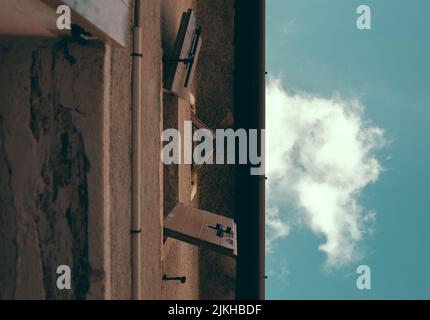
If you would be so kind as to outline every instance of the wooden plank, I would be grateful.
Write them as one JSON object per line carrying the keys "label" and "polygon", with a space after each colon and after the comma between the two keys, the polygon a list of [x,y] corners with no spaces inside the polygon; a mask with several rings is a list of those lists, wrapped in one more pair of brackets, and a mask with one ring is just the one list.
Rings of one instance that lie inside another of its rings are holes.
{"label": "wooden plank", "polygon": [[190,65],[188,65],[186,69],[187,73],[185,77],[184,87],[187,89],[187,93],[189,94],[190,86],[191,83],[194,78],[194,75],[196,70],[198,58],[201,50],[202,45],[202,41],[200,35],[197,41],[196,47],[196,51],[194,54],[194,62]]}
{"label": "wooden plank", "polygon": [[[165,88],[177,96],[188,101],[190,94],[190,86],[194,76],[197,63],[202,44],[201,37],[199,36],[200,30],[198,27],[195,15],[190,8],[188,11],[183,13],[183,14],[173,50],[167,62],[167,66],[169,70],[167,78],[165,81]],[[191,60],[184,64],[184,62],[191,58]],[[195,50],[195,52],[191,52],[191,50]]]}
{"label": "wooden plank", "polygon": [[186,222],[181,229],[180,232],[189,236],[197,239],[201,239],[201,235],[204,227],[205,220],[205,216],[203,215],[198,211],[194,208],[192,208],[190,213]]}
{"label": "wooden plank", "polygon": [[170,229],[172,230],[176,230],[180,231],[182,228],[191,210],[191,208],[187,206],[181,204],[176,205],[170,214],[167,216],[164,222],[165,227]]}
{"label": "wooden plank", "polygon": [[226,233],[225,237],[221,238],[220,239],[220,245],[224,247],[228,248],[234,251],[235,250],[235,246],[234,244],[236,243],[235,238],[236,233],[234,220],[226,217],[222,217],[222,225],[224,229],[231,228],[232,233],[230,234]]}
{"label": "wooden plank", "polygon": [[[188,205],[191,200],[191,165],[186,163],[184,160],[184,152],[182,152],[181,157],[181,162],[178,166],[178,196],[177,198],[179,202]],[[181,137],[184,137],[185,133],[185,122],[190,120],[190,107],[187,101],[174,97],[178,102],[178,108],[177,112],[178,116],[178,124],[177,124]]]}
{"label": "wooden plank", "polygon": [[216,230],[210,227],[216,227],[217,224],[221,224],[222,222],[222,216],[213,214],[209,212],[205,211],[201,211],[204,216],[205,214],[205,219],[203,231],[200,239],[205,242],[219,246],[220,242],[220,238],[216,235]]}
{"label": "wooden plank", "polygon": [[[189,206],[178,203],[169,215],[166,217],[164,227],[164,234],[169,237],[192,244],[210,249],[219,253],[233,257],[237,255],[236,232],[236,226],[233,219],[228,218]],[[217,225],[221,225],[224,231],[222,236],[218,235],[216,229]],[[231,234],[224,232],[229,226],[231,229]]]}

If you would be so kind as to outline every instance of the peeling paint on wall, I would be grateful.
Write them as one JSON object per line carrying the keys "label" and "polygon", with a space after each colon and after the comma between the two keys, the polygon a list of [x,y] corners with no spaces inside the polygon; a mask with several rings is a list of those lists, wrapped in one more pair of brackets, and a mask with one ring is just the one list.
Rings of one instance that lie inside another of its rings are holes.
{"label": "peeling paint on wall", "polygon": [[[61,105],[58,100],[58,94],[56,74],[56,61],[60,54],[71,66],[75,64],[75,59],[68,53],[67,44],[54,48],[50,70],[43,70],[48,65],[43,63],[37,49],[32,54],[31,78],[30,111],[30,128],[34,137],[38,142],[43,137],[46,142],[41,145],[44,156],[40,172],[44,186],[43,192],[38,195],[36,203],[36,219],[37,231],[42,257],[45,290],[47,299],[64,298],[63,291],[56,290],[56,268],[58,264],[55,260],[56,252],[62,248],[55,229],[58,215],[65,216],[71,237],[71,254],[72,266],[73,298],[84,299],[89,289],[89,283],[90,267],[88,259],[88,194],[87,173],[91,167],[85,154],[85,147],[82,135],[73,123],[72,113],[74,108]],[[51,73],[51,85],[43,91],[41,80],[43,73],[48,71]],[[69,292],[65,291],[67,297]]]}
{"label": "peeling paint on wall", "polygon": [[[103,46],[96,43],[87,46],[62,40],[57,42],[10,41],[0,51],[0,66],[4,72],[0,78],[0,249],[2,256],[0,260],[0,298],[47,299],[84,299],[90,296],[102,298],[104,277],[103,266],[97,262],[103,260],[102,237],[97,227],[101,222],[93,220],[90,224],[90,206],[97,218],[102,219],[95,208],[101,209],[99,199],[101,163],[92,168],[90,159],[102,157],[100,150],[102,116],[97,111],[103,108],[102,96],[104,52]],[[72,272],[72,290],[60,290],[56,287],[57,275],[56,270],[59,265],[69,265]],[[94,93],[87,86],[95,85]]]}

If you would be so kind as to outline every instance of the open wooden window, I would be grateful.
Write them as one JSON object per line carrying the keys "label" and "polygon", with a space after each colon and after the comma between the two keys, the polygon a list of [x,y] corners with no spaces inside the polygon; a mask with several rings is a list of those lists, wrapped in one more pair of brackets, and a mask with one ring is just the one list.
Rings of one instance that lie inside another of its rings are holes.
{"label": "open wooden window", "polygon": [[[237,256],[236,233],[236,225],[234,220],[226,217],[196,208],[194,204],[193,206],[195,193],[197,188],[197,181],[198,171],[203,166],[194,164],[188,165],[181,164],[175,167],[171,165],[165,168],[165,199],[164,205],[165,209],[164,224],[164,235],[163,260],[167,257],[173,243],[173,239],[185,242],[212,250],[221,254],[233,257]],[[195,111],[195,100],[193,95],[190,95],[190,110],[185,100],[170,96],[166,96],[166,102],[172,100],[176,101],[177,118],[179,122],[179,130],[183,135],[183,120],[190,119],[193,124],[193,130],[198,129],[207,129],[211,131],[214,139],[216,138],[215,131],[210,129],[205,123],[196,116]],[[177,176],[172,181],[172,174]],[[191,187],[187,184],[191,182]]]}
{"label": "open wooden window", "polygon": [[190,85],[193,79],[202,43],[201,34],[201,27],[197,24],[195,16],[190,8],[188,11],[183,13],[181,22],[175,43],[173,51],[168,61],[168,73],[167,78],[165,81],[165,89],[171,92],[182,99],[188,100],[190,92]]}
{"label": "open wooden window", "polygon": [[164,232],[165,236],[206,248],[225,255],[234,257],[237,255],[236,232],[236,225],[233,219],[195,208],[191,205],[184,205],[179,202],[165,219],[164,224]]}
{"label": "open wooden window", "polygon": [[[174,239],[209,249],[224,255],[233,257],[237,256],[236,231],[236,225],[233,219],[196,208],[192,203],[197,189],[197,178],[198,172],[202,165],[192,164],[181,164],[176,167],[165,168],[164,176],[165,186],[165,197],[164,206],[165,210],[164,225],[165,246],[163,250],[163,260],[166,258],[173,242],[168,240]],[[191,9],[183,14],[173,51],[165,65],[168,72],[165,79],[164,102],[166,110],[164,127],[177,127],[183,137],[184,131],[184,121],[193,121],[193,134],[195,129],[207,129],[211,131],[213,139],[217,138],[214,131],[195,115],[195,98],[190,92],[190,86],[193,79],[200,50],[202,45],[201,30]],[[176,202],[171,201],[176,198]]]}

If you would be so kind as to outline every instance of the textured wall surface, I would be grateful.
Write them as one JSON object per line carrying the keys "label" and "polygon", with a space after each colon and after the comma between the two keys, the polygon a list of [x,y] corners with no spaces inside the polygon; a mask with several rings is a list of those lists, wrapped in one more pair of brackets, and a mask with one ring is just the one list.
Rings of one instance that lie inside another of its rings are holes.
{"label": "textured wall surface", "polygon": [[[131,192],[131,55],[131,32],[129,32],[126,47],[113,47],[110,64],[111,68],[110,101],[110,146],[109,150],[110,168],[110,227],[111,267],[111,299],[131,299],[131,255],[130,240],[131,210],[130,206]],[[132,15],[130,11],[129,23],[129,30],[131,30]]]}
{"label": "textured wall surface", "polygon": [[[234,21],[235,14],[234,0],[223,0],[211,1],[199,0],[197,8],[197,18],[202,27],[202,38],[203,44],[199,59],[196,77],[196,111],[199,117],[210,127],[214,129],[221,128],[234,128],[234,121],[233,117],[234,105]],[[198,202],[200,208],[219,214],[234,217],[235,169],[233,165],[206,165],[200,170],[198,180]],[[204,299],[235,299],[235,259],[222,256],[206,250],[201,250],[200,257],[200,297]]]}
{"label": "textured wall surface", "polygon": [[[162,4],[162,39],[165,61],[172,50],[182,13],[189,8],[193,9],[202,28],[202,46],[195,79],[192,85],[192,91],[196,97],[196,107],[198,116],[212,128],[225,128],[234,126],[233,112],[234,82],[234,0],[201,1],[182,1],[164,0]],[[235,295],[235,260],[203,249],[196,250],[192,247],[180,242],[174,242],[168,253],[165,266],[166,272],[173,275],[185,275],[191,280],[187,287],[176,284],[179,289],[180,297],[197,297],[207,299],[233,299]],[[234,184],[235,172],[233,166],[212,165],[203,167],[198,178],[198,207],[217,213],[234,217]],[[164,193],[165,215],[169,212],[175,201],[184,196],[181,192],[178,166],[170,165],[164,169]],[[170,128],[179,126],[180,113],[177,109],[179,105],[176,98],[165,95],[164,104],[164,128]],[[171,287],[171,297],[175,297]],[[183,185],[190,182],[182,181]]]}
{"label": "textured wall surface", "polygon": [[[131,299],[130,205],[131,171],[131,113],[130,98],[131,82],[130,33],[125,48],[111,48],[95,42],[85,44],[61,40],[0,40],[0,299],[11,298],[42,299],[102,298]],[[197,112],[213,128],[232,126],[234,9],[232,0],[209,1],[205,0],[143,0],[143,63],[142,140],[143,144],[142,173],[142,291],[144,299],[160,299],[234,298],[234,261],[176,240],[163,246],[163,208],[169,201],[189,199],[191,191],[189,168],[182,167],[183,184],[179,185],[179,168],[172,169],[173,174],[163,179],[163,166],[160,160],[161,143],[160,138],[162,126],[179,125],[177,121],[189,118],[183,102],[164,96],[162,91],[163,57],[172,48],[183,12],[190,8],[194,9],[203,28],[203,46],[195,80],[191,88],[197,98]],[[217,213],[234,216],[233,198],[234,172],[231,166],[211,166],[203,169],[199,182],[199,206]],[[72,291],[56,290],[56,266],[67,264],[72,268]],[[174,276],[187,276],[187,284],[161,281],[163,274]]]}
{"label": "textured wall surface", "polygon": [[[162,273],[171,276],[187,276],[187,281],[184,285],[177,282],[162,282],[162,299],[199,299],[199,251],[198,247],[179,241],[170,239],[163,248],[163,253],[165,258],[162,263]],[[196,0],[161,0],[161,32],[162,36],[161,41],[164,59],[163,70],[166,71],[169,66],[165,59],[170,55],[173,48],[183,12],[185,12],[190,8],[196,10]],[[191,194],[190,167],[184,166],[168,165],[170,166],[164,166],[164,179],[163,192],[164,214],[168,214],[177,201],[189,201]],[[164,94],[163,115],[163,120],[164,128],[175,128],[180,129],[180,122],[189,119],[186,109],[188,105],[186,101]],[[181,174],[181,180],[178,179]]]}
{"label": "textured wall surface", "polygon": [[[2,298],[103,298],[105,293],[103,229],[104,221],[102,214],[104,197],[103,154],[104,81],[105,73],[104,64],[105,50],[103,46],[96,44],[84,47],[79,44],[69,44],[65,42],[47,43],[27,41],[2,41],[0,51],[0,67],[2,71],[0,79],[0,143],[1,229],[2,245],[0,264],[0,285]],[[59,291],[56,287],[56,267],[63,264],[70,265],[72,272],[72,291]]]}
{"label": "textured wall surface", "polygon": [[143,279],[142,290],[144,299],[159,299],[161,295],[162,275],[161,257],[162,253],[162,171],[160,155],[161,148],[160,135],[161,137],[162,116],[162,61],[160,19],[160,1],[145,0],[142,7],[143,17],[143,48],[144,54],[142,83],[143,87],[142,98],[142,144],[143,159],[142,196],[142,225],[143,229],[142,246],[142,275]]}

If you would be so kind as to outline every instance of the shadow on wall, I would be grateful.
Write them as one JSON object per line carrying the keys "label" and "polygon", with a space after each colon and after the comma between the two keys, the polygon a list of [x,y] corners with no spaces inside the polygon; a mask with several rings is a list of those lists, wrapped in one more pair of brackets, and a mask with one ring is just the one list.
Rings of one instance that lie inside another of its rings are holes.
{"label": "shadow on wall", "polygon": [[[196,14],[198,20],[202,27],[202,38],[203,45],[199,58],[198,67],[196,73],[196,113],[210,128],[234,128],[234,38],[235,0],[219,0],[217,1],[198,1]],[[236,170],[234,165],[209,165],[204,167],[199,171],[198,184],[198,202],[200,208],[219,214],[234,218],[235,212],[235,186]],[[204,250],[200,250],[199,268],[201,272],[200,279],[200,298],[205,299],[235,299],[236,263],[235,259]]]}

